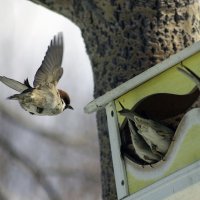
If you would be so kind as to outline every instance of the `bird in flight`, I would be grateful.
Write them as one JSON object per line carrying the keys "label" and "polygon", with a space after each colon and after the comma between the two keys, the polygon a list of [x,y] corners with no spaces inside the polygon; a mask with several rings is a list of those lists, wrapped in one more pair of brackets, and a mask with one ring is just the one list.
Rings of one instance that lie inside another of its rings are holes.
{"label": "bird in flight", "polygon": [[27,111],[31,114],[40,115],[56,115],[62,112],[66,109],[73,109],[70,103],[70,99],[68,94],[64,90],[57,89],[57,85],[63,73],[63,68],[61,67],[64,47],[63,42],[63,33],[58,33],[51,41],[41,65],[37,71],[34,78],[33,87],[29,84],[28,78],[22,83],[4,76],[0,76],[0,81],[9,87],[19,92],[19,94],[15,94],[7,98],[13,100],[17,100],[22,108]]}

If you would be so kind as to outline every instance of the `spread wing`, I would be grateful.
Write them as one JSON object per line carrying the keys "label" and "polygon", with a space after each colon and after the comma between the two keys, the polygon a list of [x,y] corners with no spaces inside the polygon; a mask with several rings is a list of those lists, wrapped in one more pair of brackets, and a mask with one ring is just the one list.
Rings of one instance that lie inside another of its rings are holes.
{"label": "spread wing", "polygon": [[63,73],[63,68],[61,67],[63,54],[63,35],[62,33],[58,33],[51,41],[50,46],[48,46],[48,49],[40,67],[37,71],[35,75],[34,81],[33,83],[34,87],[38,86],[39,85],[43,85],[47,83],[52,83],[56,85],[61,77]]}

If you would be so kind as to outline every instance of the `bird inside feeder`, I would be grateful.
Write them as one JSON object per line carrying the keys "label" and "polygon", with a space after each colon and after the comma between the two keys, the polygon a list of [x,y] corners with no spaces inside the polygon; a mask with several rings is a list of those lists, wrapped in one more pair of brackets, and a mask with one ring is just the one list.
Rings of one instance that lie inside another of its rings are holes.
{"label": "bird inside feeder", "polygon": [[170,146],[174,140],[173,138],[177,128],[181,120],[186,113],[190,110],[196,107],[199,107],[200,89],[200,79],[198,75],[194,72],[185,66],[181,62],[181,67],[177,68],[180,72],[191,79],[196,85],[190,92],[181,95],[177,94],[165,93],[158,93],[147,96],[142,99],[133,106],[132,109],[126,109],[119,100],[118,102],[121,108],[118,112],[120,115],[124,116],[124,120],[120,127],[120,131],[122,143],[121,150],[122,154],[128,157],[132,161],[137,164],[142,166],[147,165],[151,165],[165,159],[165,156]]}

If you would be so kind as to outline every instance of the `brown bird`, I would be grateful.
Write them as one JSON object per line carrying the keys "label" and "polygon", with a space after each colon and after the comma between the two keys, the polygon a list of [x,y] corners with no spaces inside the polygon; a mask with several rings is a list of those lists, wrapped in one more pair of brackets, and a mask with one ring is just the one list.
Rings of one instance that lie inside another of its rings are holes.
{"label": "brown bird", "polygon": [[21,93],[20,94],[16,94],[7,98],[13,100],[18,100],[22,108],[32,114],[41,115],[54,115],[58,114],[62,112],[66,109],[73,109],[70,104],[70,99],[68,94],[62,90],[56,88],[57,85],[63,73],[63,68],[61,67],[63,54],[63,33],[58,33],[51,41],[50,45],[43,60],[41,65],[37,71],[34,78],[33,87],[30,86],[28,79],[27,79],[22,83],[4,76],[0,76],[0,81],[9,87]]}

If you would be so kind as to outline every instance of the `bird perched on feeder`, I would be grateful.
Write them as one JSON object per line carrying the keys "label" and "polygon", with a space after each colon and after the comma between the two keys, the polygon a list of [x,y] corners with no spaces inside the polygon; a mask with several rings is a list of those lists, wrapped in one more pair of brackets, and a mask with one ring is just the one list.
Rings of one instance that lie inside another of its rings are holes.
{"label": "bird perched on feeder", "polygon": [[174,131],[168,127],[160,123],[150,119],[146,119],[142,117],[137,115],[130,110],[126,109],[119,101],[119,103],[123,109],[119,111],[120,114],[124,116],[128,119],[134,122],[135,125],[137,129],[138,135],[139,133],[149,146],[154,154],[158,155],[163,158],[167,151],[172,140],[174,133]]}
{"label": "bird perched on feeder", "polygon": [[138,132],[145,140],[147,142],[154,153],[157,152],[162,153],[160,154],[165,155],[171,143],[174,133],[174,131],[166,126],[163,125],[155,121],[149,119],[145,119],[141,117],[137,116],[134,116],[135,120],[134,121],[138,130]]}
{"label": "bird perched on feeder", "polygon": [[150,148],[141,135],[140,136],[134,126],[133,121],[129,119],[127,119],[129,128],[131,135],[132,143],[136,153],[140,159],[141,159],[150,164],[152,164],[157,162],[162,159],[161,158],[158,154],[154,154],[151,150]]}
{"label": "bird perched on feeder", "polygon": [[34,78],[33,87],[30,86],[28,79],[27,79],[22,83],[4,76],[0,76],[0,81],[9,87],[21,93],[17,94],[8,97],[8,99],[13,100],[18,100],[22,108],[27,111],[31,114],[40,115],[54,115],[58,114],[62,112],[66,109],[73,109],[70,104],[70,99],[68,94],[62,90],[56,88],[57,85],[63,73],[63,68],[61,67],[63,54],[63,33],[58,33],[51,41],[50,45],[43,60],[41,65],[37,71]]}

